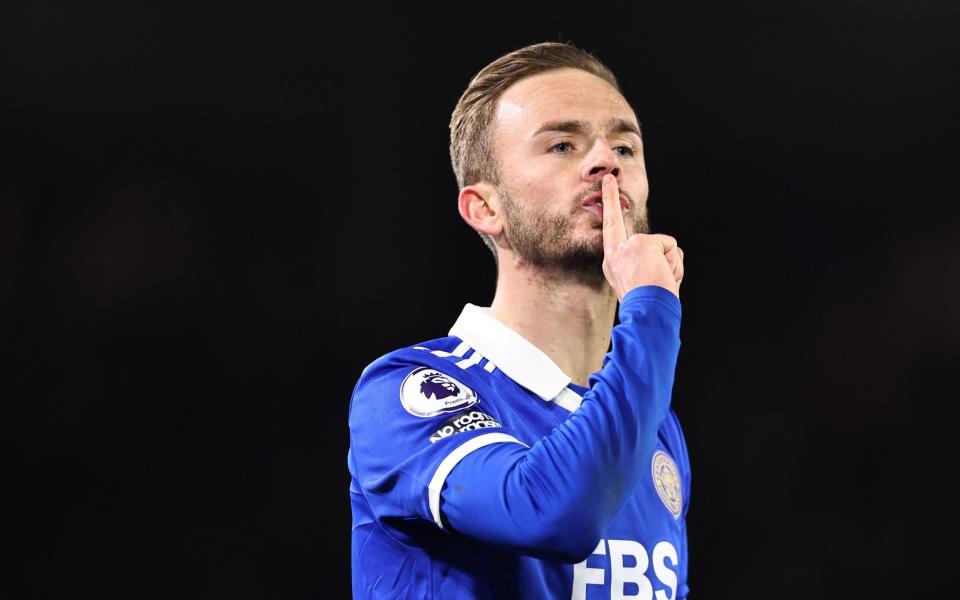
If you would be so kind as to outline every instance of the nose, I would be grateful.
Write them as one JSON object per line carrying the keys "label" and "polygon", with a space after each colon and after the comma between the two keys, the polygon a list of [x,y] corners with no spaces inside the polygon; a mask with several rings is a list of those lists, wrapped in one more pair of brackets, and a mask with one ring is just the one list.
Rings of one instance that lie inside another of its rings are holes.
{"label": "nose", "polygon": [[598,139],[595,143],[586,157],[583,164],[582,177],[583,181],[592,181],[601,179],[605,174],[610,173],[619,179],[620,169],[618,158],[605,139]]}

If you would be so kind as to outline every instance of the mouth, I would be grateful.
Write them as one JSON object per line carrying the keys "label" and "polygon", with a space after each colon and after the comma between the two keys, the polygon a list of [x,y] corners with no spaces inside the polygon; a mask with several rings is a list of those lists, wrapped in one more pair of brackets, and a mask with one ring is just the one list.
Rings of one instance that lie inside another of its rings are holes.
{"label": "mouth", "polygon": [[[580,207],[592,213],[602,220],[603,212],[603,205],[602,194],[599,192],[594,192],[587,196],[583,201]],[[624,214],[629,210],[630,206],[629,200],[625,194],[620,193],[620,204],[621,210]]]}

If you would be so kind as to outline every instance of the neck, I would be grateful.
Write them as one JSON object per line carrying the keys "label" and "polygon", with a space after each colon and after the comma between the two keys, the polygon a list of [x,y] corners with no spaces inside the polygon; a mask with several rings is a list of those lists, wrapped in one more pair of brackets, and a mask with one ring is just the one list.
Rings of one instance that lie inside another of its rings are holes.
{"label": "neck", "polygon": [[608,351],[617,303],[616,296],[601,274],[591,277],[546,272],[522,263],[511,256],[501,256],[498,272],[497,291],[491,307],[491,314],[532,343],[549,357],[577,384],[588,386],[588,376],[602,367],[603,357]]}

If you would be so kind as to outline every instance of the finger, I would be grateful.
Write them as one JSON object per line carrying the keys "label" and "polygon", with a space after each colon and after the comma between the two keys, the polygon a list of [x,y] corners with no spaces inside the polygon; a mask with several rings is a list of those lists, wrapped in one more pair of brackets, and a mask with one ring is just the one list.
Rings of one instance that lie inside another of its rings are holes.
{"label": "finger", "polygon": [[663,254],[672,272],[676,273],[678,266],[682,263],[682,259],[677,247]]}
{"label": "finger", "polygon": [[664,234],[652,234],[652,236],[662,247],[665,255],[678,248],[676,239],[671,236]]}
{"label": "finger", "polygon": [[627,239],[627,235],[620,204],[620,197],[616,177],[611,174],[606,174],[602,179],[603,225],[603,241],[605,254],[609,254]]}
{"label": "finger", "polygon": [[676,250],[679,259],[675,262],[673,271],[676,283],[679,285],[681,283],[684,276],[685,269],[684,262],[684,255],[682,249],[678,246]]}

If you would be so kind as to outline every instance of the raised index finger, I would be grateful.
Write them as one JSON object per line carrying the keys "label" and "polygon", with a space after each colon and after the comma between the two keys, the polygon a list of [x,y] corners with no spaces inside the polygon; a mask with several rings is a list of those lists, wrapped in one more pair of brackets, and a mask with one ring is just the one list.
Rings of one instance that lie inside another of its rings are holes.
{"label": "raised index finger", "polygon": [[603,236],[604,254],[610,254],[618,246],[628,238],[621,209],[620,198],[616,177],[608,173],[602,178],[603,226]]}

